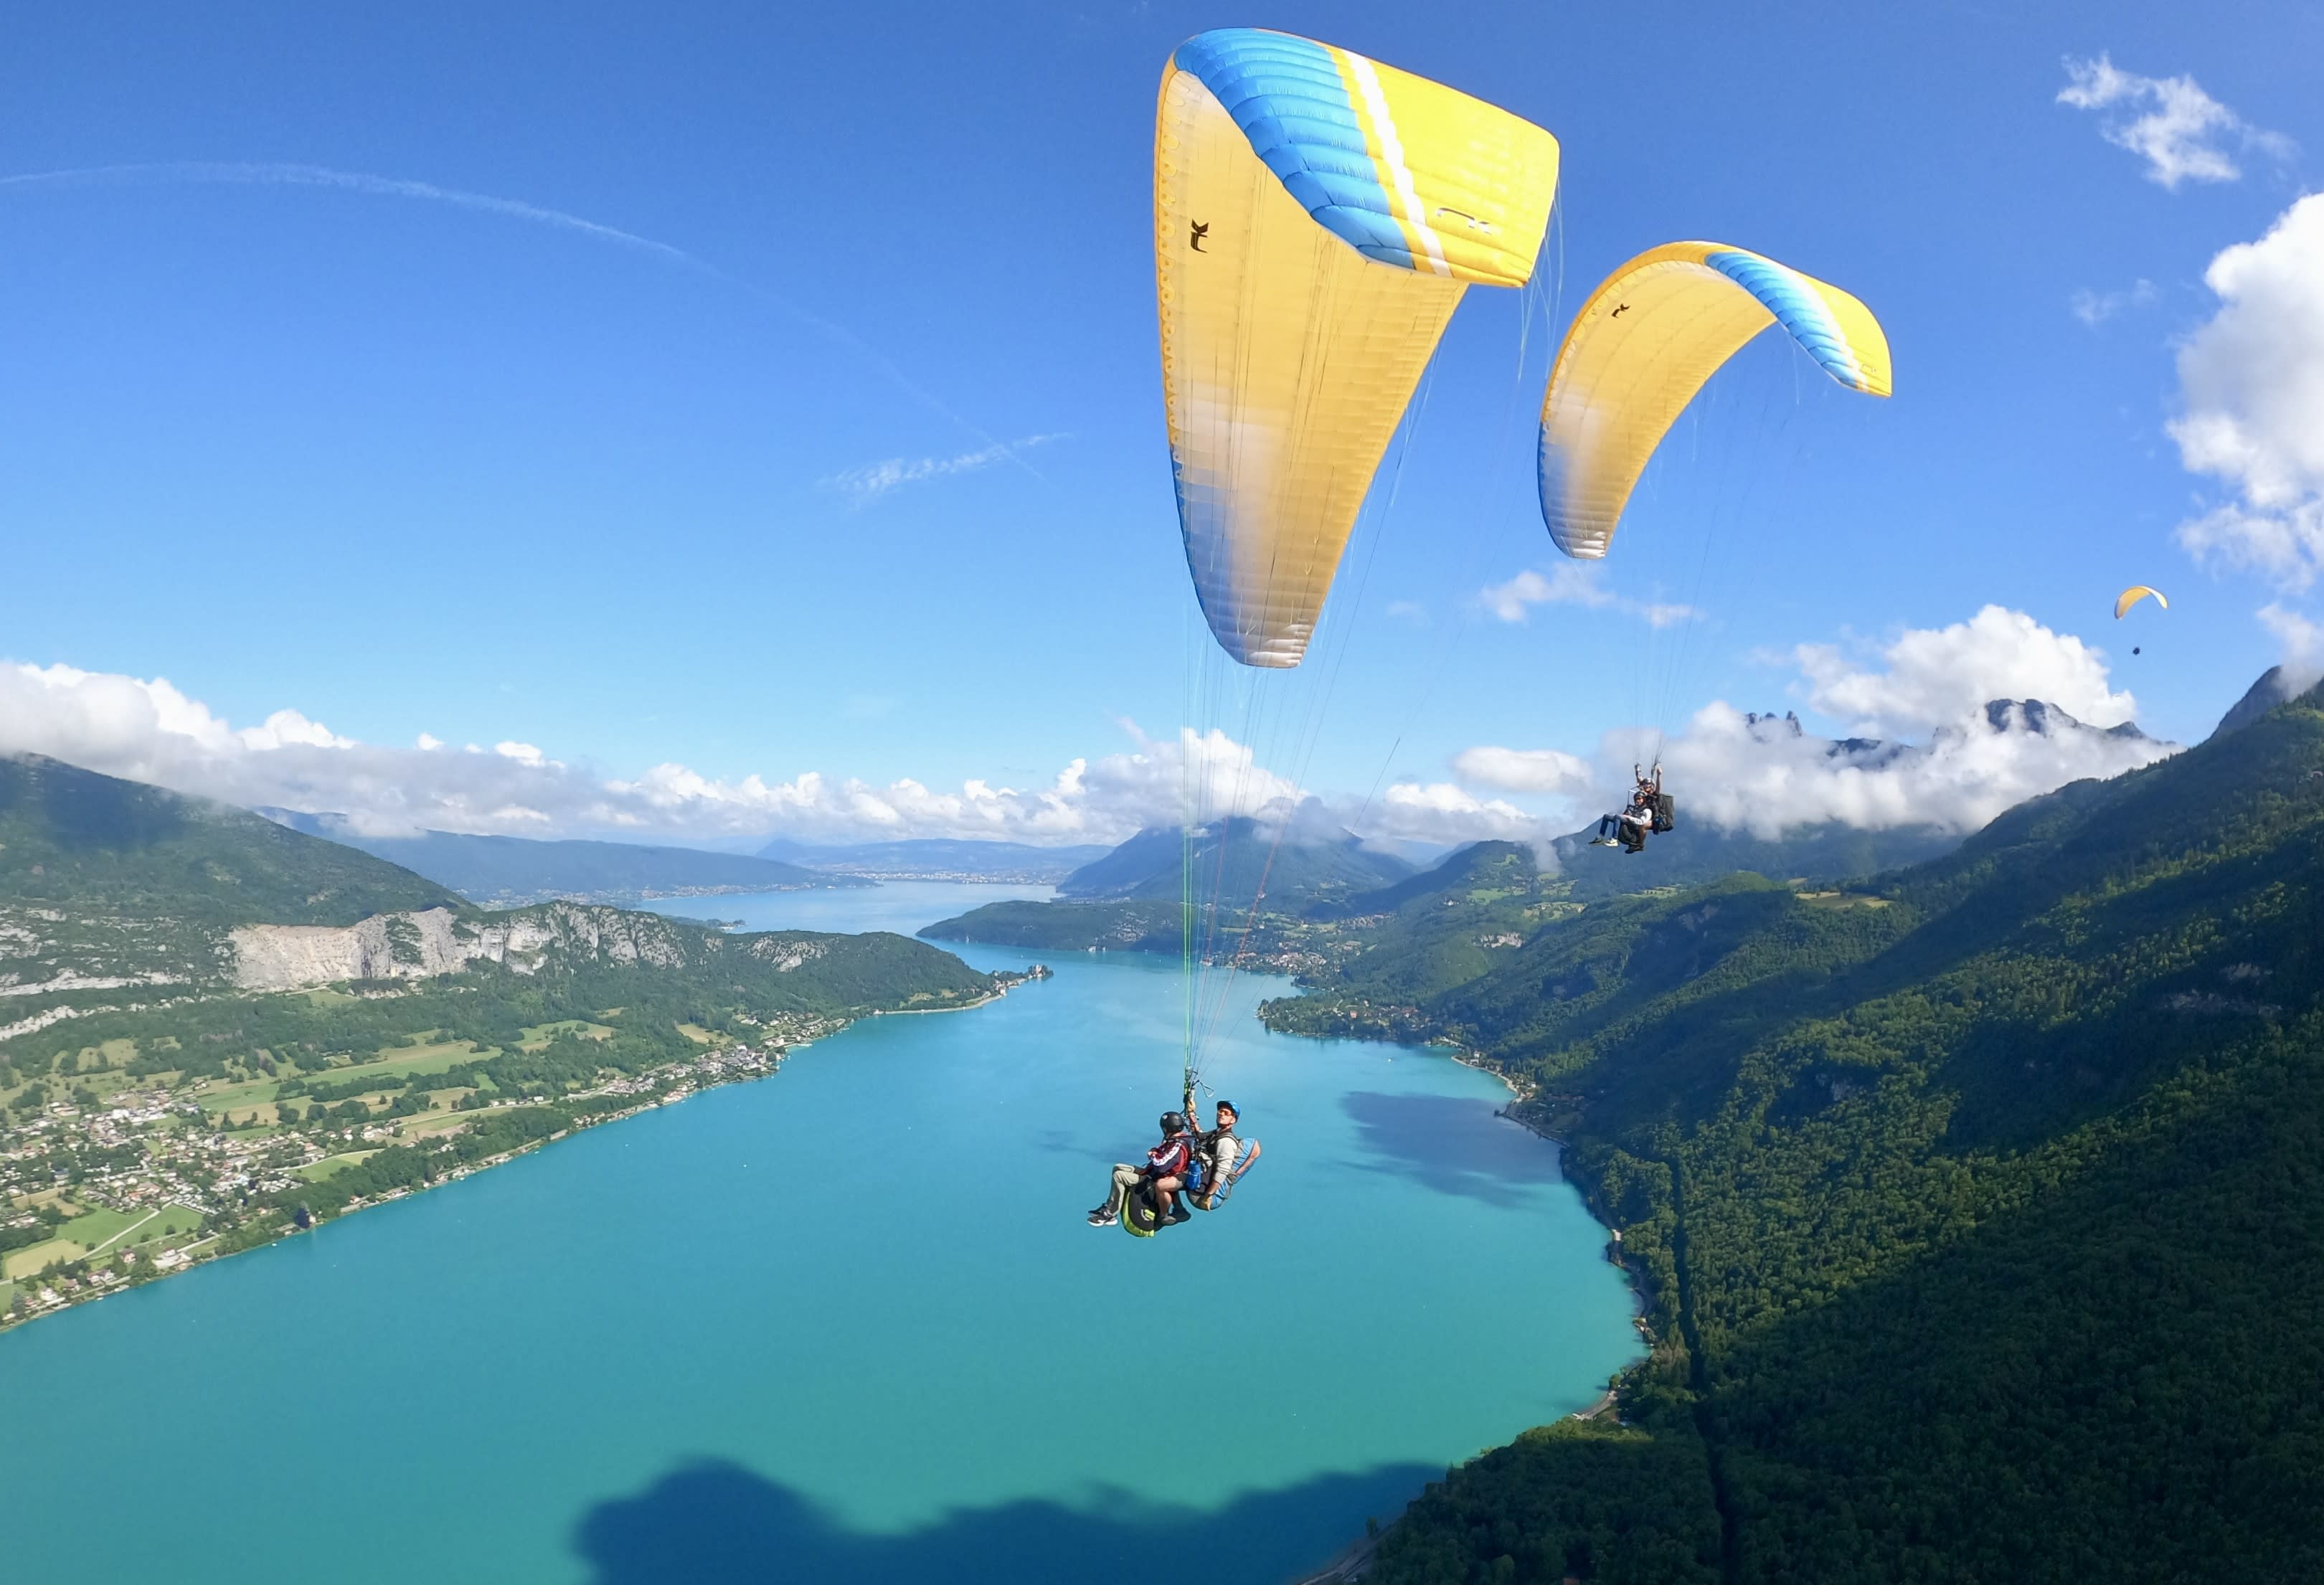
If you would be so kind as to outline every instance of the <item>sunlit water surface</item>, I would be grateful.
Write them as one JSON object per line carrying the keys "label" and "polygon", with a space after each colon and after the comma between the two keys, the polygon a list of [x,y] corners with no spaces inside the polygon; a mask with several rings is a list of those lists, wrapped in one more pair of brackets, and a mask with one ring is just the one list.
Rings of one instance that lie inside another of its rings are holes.
{"label": "sunlit water surface", "polygon": [[[1249,1012],[1284,981],[1242,979],[1208,1065],[1267,1153],[1230,1208],[1145,1241],[1084,1222],[1111,1162],[1141,1147],[1176,1081],[1183,1000],[1175,961],[1063,954],[1055,977],[971,1012],[870,1019],[796,1055],[780,1073],[580,1134],[490,1172],[0,1336],[0,1473],[7,1578],[29,1580],[311,1581],[1097,1581],[1194,1568],[1208,1582],[1266,1585],[1320,1561],[1452,1461],[1588,1403],[1636,1350],[1628,1294],[1548,1144],[1494,1116],[1500,1087],[1434,1052],[1267,1036]],[[927,884],[657,905],[761,926],[908,928],[1023,889]],[[1022,965],[1026,953],[969,947],[979,967]]]}

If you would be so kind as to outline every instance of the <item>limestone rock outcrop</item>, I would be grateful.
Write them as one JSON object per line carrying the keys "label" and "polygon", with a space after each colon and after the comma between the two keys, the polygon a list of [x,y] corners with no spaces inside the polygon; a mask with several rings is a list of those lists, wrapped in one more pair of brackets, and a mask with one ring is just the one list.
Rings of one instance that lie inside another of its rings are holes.
{"label": "limestone rock outcrop", "polygon": [[477,922],[442,908],[379,915],[346,927],[259,925],[238,927],[230,933],[235,985],[245,990],[290,991],[354,980],[417,979],[452,973],[480,959],[501,964],[518,973],[534,973],[556,953],[666,967],[682,967],[687,956],[679,932],[659,917],[611,908],[556,902]]}

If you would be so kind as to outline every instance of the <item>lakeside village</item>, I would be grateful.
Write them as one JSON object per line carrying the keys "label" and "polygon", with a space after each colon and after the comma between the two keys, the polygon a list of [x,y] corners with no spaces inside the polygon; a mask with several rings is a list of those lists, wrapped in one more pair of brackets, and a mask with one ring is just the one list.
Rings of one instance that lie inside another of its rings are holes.
{"label": "lakeside village", "polygon": [[[277,1083],[132,1079],[101,1096],[88,1080],[0,1117],[0,1329],[259,1245],[333,1217],[468,1175],[576,1129],[619,1120],[723,1084],[771,1075],[791,1052],[848,1026],[846,1016],[783,1013],[737,1021],[756,1026],[752,1039],[724,1039],[690,1030],[706,1047],[696,1055],[567,1092],[549,1102],[456,1083],[429,1090],[413,1070],[434,1064],[445,1079],[457,1079],[458,1053],[431,1046]],[[1001,992],[1051,972],[1041,965],[997,976]],[[406,1158],[395,1174],[364,1168],[392,1152]],[[302,1104],[297,1092],[342,1097]]]}

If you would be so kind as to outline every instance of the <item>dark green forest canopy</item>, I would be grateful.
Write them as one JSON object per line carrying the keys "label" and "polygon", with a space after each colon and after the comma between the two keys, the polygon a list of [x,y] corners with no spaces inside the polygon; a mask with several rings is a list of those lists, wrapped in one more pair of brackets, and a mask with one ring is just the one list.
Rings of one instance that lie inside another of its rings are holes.
{"label": "dark green forest canopy", "polygon": [[1540,902],[1493,887],[1415,895],[1366,927],[1374,944],[1268,1014],[1277,1027],[1453,1039],[1537,1087],[1536,1101],[1647,1292],[1654,1354],[1624,1387],[1621,1428],[1568,1424],[1465,1465],[1423,1497],[1382,1544],[1374,1580],[1876,1581],[2312,1580],[2324,1577],[2324,708],[2311,692],[2235,733],[2109,783],[2079,783],[2009,812],[1947,856],[1842,891],[1809,892],[1742,875],[1683,893],[1616,898],[1520,924]]}

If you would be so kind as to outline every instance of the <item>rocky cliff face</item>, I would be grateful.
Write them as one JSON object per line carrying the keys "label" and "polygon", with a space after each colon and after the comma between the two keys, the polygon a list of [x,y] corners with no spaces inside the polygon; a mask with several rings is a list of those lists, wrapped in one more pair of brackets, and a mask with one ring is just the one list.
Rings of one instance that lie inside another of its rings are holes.
{"label": "rocky cliff face", "polygon": [[379,915],[346,927],[248,925],[231,931],[235,985],[246,990],[287,991],[360,979],[416,979],[456,972],[479,959],[501,964],[518,973],[533,973],[558,953],[676,968],[687,962],[687,930],[657,916],[605,907],[558,903],[479,920],[464,920],[444,908]]}

